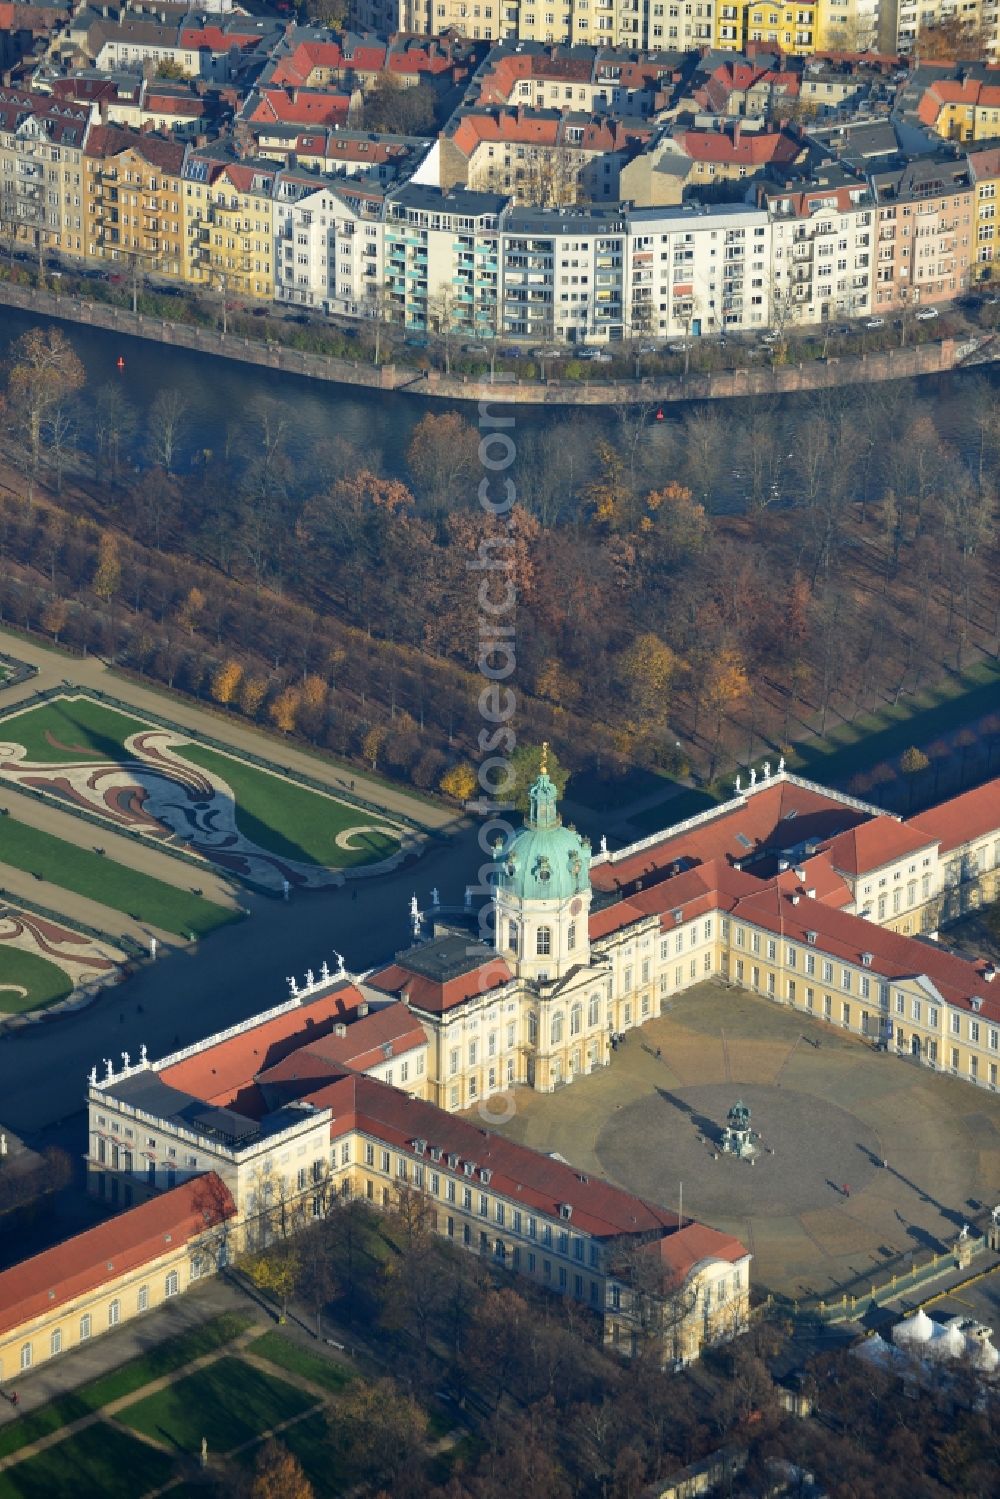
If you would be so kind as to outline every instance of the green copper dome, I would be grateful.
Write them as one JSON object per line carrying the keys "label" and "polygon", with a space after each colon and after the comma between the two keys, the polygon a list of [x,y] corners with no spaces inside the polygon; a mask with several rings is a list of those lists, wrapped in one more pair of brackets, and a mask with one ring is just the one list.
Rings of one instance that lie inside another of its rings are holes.
{"label": "green copper dome", "polygon": [[556,787],[548,775],[544,760],[541,771],[529,792],[530,810],[523,827],[498,849],[499,869],[498,892],[521,899],[560,900],[588,889],[591,851],[589,843],[574,830],[563,825],[557,806]]}

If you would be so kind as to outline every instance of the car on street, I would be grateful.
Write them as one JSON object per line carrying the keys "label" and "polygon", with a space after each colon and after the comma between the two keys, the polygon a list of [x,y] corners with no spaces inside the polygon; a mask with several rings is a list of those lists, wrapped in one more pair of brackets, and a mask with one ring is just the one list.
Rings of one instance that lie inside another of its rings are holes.
{"label": "car on street", "polygon": [[489,353],[487,346],[481,343],[470,343],[462,346],[462,351],[467,354],[484,356]]}
{"label": "car on street", "polygon": [[885,319],[880,317],[873,317],[866,320],[864,325],[866,329],[874,330],[884,328],[885,326]]}
{"label": "car on street", "polygon": [[938,318],[939,314],[937,309],[933,308],[924,308],[917,311],[916,316],[916,320],[921,321],[928,321]]}

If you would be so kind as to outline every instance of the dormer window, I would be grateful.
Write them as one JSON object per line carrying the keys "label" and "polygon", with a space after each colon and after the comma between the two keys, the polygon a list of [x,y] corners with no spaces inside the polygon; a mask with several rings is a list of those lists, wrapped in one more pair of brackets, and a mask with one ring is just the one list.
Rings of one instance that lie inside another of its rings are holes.
{"label": "dormer window", "polygon": [[565,1203],[559,1204],[559,1217],[565,1221],[569,1221],[572,1216],[573,1208],[571,1204]]}
{"label": "dormer window", "polygon": [[459,1163],[459,1158],[457,1154],[453,1153],[448,1153],[447,1160],[448,1167],[452,1170],[456,1170]]}
{"label": "dormer window", "polygon": [[982,1005],[982,998],[979,996],[972,996],[970,1000],[971,1008],[974,1013],[980,1013]]}
{"label": "dormer window", "polygon": [[480,1168],[480,1179],[483,1184],[489,1184],[491,1180],[492,1174],[491,1168]]}
{"label": "dormer window", "polygon": [[412,1147],[414,1153],[422,1156],[426,1153],[427,1147],[427,1142],[423,1139],[418,1138],[413,1140]]}
{"label": "dormer window", "polygon": [[466,1177],[471,1178],[476,1170],[475,1163],[466,1160],[463,1164],[463,1169]]}
{"label": "dormer window", "polygon": [[673,917],[675,924],[681,924],[683,920],[683,910],[679,908],[673,911]]}
{"label": "dormer window", "polygon": [[440,1148],[435,1146],[430,1146],[430,1157],[433,1162],[440,1162],[442,1158],[442,1152]]}
{"label": "dormer window", "polygon": [[808,945],[815,945],[817,940],[817,933],[814,931],[806,931],[806,938]]}
{"label": "dormer window", "polygon": [[870,968],[873,960],[873,954],[869,952],[863,952],[861,955],[861,960],[864,967]]}

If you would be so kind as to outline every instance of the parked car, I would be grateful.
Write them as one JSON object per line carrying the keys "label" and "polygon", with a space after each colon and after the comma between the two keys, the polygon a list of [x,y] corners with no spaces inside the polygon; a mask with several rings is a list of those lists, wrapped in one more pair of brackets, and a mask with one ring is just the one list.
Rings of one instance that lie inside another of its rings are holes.
{"label": "parked car", "polygon": [[656,353],[658,349],[657,344],[650,342],[641,342],[638,347],[638,353],[641,355],[647,355]]}
{"label": "parked car", "polygon": [[489,352],[487,346],[481,343],[471,343],[462,346],[463,352],[471,355],[486,356]]}
{"label": "parked car", "polygon": [[922,308],[916,312],[916,320],[921,321],[928,321],[938,318],[939,314],[937,308]]}
{"label": "parked car", "polygon": [[880,317],[873,317],[866,320],[864,325],[866,329],[874,330],[884,328],[885,326],[885,319]]}

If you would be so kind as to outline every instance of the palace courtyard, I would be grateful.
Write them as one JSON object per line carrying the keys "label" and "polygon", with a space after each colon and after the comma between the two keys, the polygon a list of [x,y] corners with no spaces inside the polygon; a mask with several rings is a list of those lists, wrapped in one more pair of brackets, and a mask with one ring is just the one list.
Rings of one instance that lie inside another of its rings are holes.
{"label": "palace courtyard", "polygon": [[[490,1102],[486,1125],[668,1206],[677,1207],[683,1183],[683,1212],[740,1237],[753,1251],[752,1279],[757,1289],[795,1296],[820,1295],[880,1270],[878,1281],[907,1266],[906,1256],[949,1248],[969,1215],[1000,1197],[1000,1098],[986,1090],[874,1049],[862,1040],[760,997],[710,981],[675,998],[668,1013],[630,1034],[606,1068],[548,1096],[522,1089]],[[729,1109],[739,1098],[749,1105],[760,1143],[754,1164],[721,1153],[717,1143]],[[515,1112],[502,1124],[505,1102]]]}

